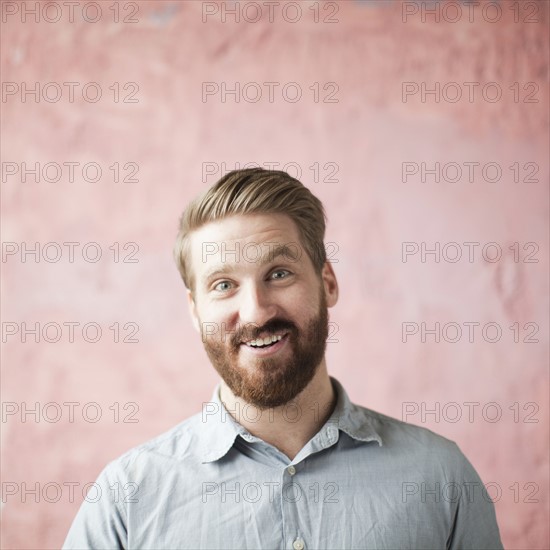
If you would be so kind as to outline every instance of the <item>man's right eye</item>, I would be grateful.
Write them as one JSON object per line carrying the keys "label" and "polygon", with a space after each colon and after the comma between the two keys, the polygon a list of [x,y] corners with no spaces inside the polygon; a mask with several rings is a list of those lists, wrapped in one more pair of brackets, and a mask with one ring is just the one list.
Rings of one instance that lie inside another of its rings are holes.
{"label": "man's right eye", "polygon": [[230,289],[231,287],[231,283],[228,281],[221,281],[215,285],[214,290],[222,292],[224,292]]}

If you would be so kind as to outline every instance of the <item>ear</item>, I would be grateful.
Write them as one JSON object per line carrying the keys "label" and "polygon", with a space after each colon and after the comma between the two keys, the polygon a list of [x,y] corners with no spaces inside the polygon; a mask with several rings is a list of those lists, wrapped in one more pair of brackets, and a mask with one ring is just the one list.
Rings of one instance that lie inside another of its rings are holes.
{"label": "ear", "polygon": [[200,334],[200,326],[199,319],[195,302],[192,292],[188,289],[186,289],[188,302],[189,312],[192,319],[193,325]]}
{"label": "ear", "polygon": [[339,294],[337,279],[333,269],[331,263],[327,261],[323,266],[322,275],[322,279],[325,291],[326,298],[328,307],[333,307],[337,303]]}

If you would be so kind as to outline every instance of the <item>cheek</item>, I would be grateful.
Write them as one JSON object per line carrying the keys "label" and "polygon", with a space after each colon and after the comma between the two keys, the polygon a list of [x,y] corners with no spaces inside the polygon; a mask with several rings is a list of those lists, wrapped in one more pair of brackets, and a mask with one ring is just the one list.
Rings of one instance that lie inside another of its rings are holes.
{"label": "cheek", "polygon": [[199,322],[203,329],[208,335],[207,337],[210,342],[217,344],[228,342],[229,337],[235,329],[233,320],[234,316],[226,305],[219,305],[217,304],[203,307],[198,309]]}
{"label": "cheek", "polygon": [[295,293],[290,293],[279,302],[283,315],[289,317],[298,324],[302,326],[316,314],[319,306],[318,301],[318,297],[310,293],[302,292],[297,292]]}

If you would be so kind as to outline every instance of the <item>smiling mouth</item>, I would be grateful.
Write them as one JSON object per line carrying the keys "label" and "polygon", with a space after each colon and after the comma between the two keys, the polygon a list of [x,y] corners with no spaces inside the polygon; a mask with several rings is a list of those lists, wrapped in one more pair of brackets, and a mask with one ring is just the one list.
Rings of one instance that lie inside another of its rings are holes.
{"label": "smiling mouth", "polygon": [[245,342],[242,342],[247,346],[255,348],[263,348],[272,346],[282,339],[286,334],[276,334],[267,336],[263,338],[259,338]]}
{"label": "smiling mouth", "polygon": [[258,351],[269,350],[272,348],[277,348],[281,346],[286,340],[288,335],[288,331],[283,333],[269,335],[264,337],[242,342],[241,345],[252,351]]}

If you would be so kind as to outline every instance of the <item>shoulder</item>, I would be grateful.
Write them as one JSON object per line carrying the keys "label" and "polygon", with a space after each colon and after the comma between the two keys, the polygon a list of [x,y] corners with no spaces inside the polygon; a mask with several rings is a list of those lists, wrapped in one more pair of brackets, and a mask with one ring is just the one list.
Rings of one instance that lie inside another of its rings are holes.
{"label": "shoulder", "polygon": [[451,450],[456,449],[456,445],[453,441],[438,434],[429,429],[391,417],[364,407],[359,407],[369,419],[374,427],[385,441],[389,444],[404,444],[421,447],[428,445],[433,446],[442,450],[447,449]]}
{"label": "shoulder", "polygon": [[198,460],[199,450],[199,440],[202,424],[202,413],[197,413],[183,421],[167,431],[128,450],[107,464],[102,473],[119,477],[123,473],[130,474],[134,476],[141,470],[175,462],[181,462]]}
{"label": "shoulder", "polygon": [[354,405],[358,414],[364,419],[379,436],[382,443],[380,450],[389,456],[397,457],[410,463],[425,464],[438,464],[446,470],[452,469],[456,472],[471,468],[470,464],[458,446],[455,442],[424,427],[419,426],[397,419],[358,405]]}

